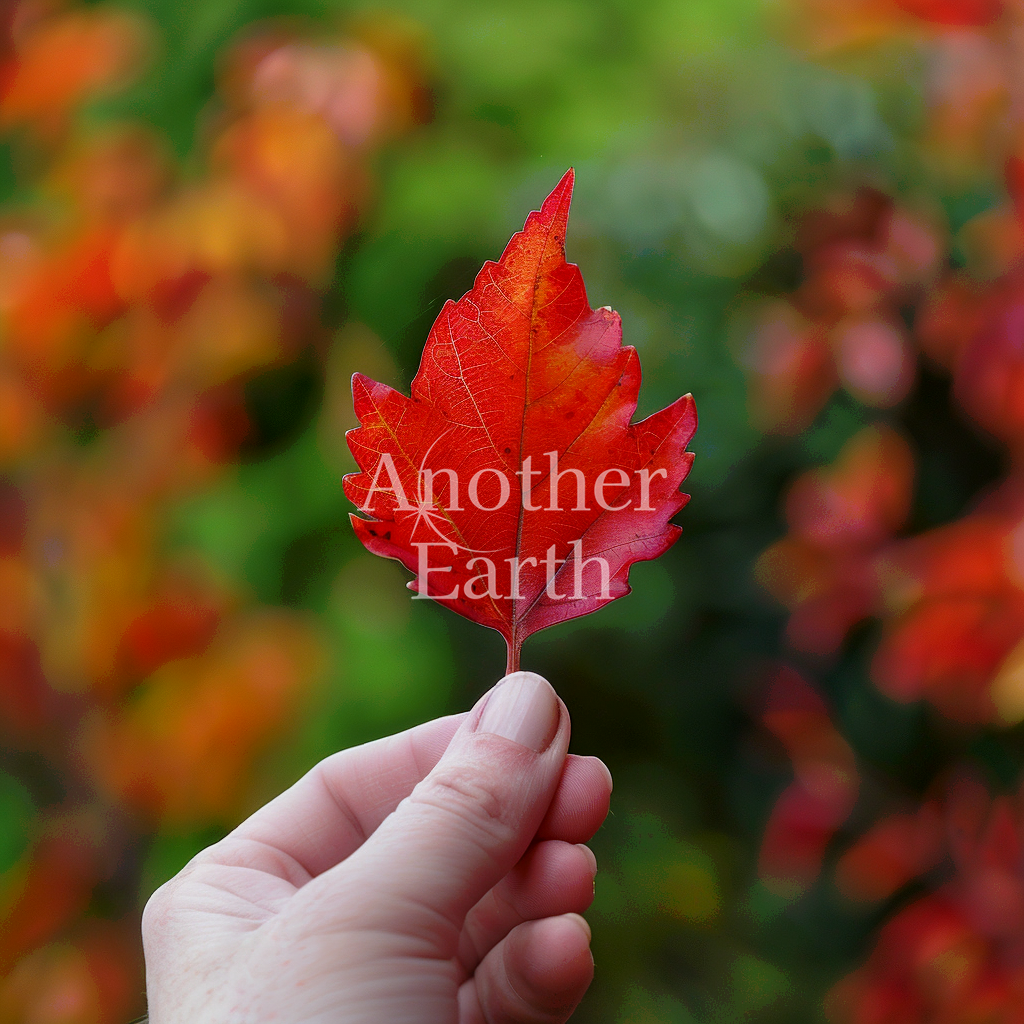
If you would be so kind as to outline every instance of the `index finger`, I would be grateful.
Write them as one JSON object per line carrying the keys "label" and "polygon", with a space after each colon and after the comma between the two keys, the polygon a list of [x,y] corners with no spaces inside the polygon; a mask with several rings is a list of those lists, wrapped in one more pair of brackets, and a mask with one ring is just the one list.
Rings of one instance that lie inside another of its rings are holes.
{"label": "index finger", "polygon": [[[299,886],[349,857],[435,766],[467,712],[429,721],[404,732],[335,753],[318,763],[292,786],[255,813],[203,856],[221,863],[244,866],[274,874]],[[606,816],[611,792],[611,776],[599,758],[568,755],[559,785],[537,837],[577,843],[589,840]]]}

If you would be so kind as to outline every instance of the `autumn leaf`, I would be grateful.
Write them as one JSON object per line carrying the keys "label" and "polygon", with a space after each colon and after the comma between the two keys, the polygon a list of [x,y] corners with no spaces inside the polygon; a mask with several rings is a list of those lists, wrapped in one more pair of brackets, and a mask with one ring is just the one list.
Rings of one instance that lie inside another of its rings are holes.
{"label": "autumn leaf", "polygon": [[897,0],[897,6],[909,13],[927,21],[946,26],[980,26],[989,24],[1002,14],[1003,4],[998,0]]}
{"label": "autumn leaf", "polygon": [[499,632],[508,644],[508,671],[517,669],[523,641],[536,630],[588,613],[630,592],[627,573],[634,562],[658,557],[679,537],[680,529],[669,521],[689,499],[678,490],[694,459],[686,450],[698,423],[689,394],[637,424],[632,423],[641,382],[637,351],[621,345],[621,320],[611,308],[590,309],[579,268],[565,261],[564,246],[573,180],[571,169],[496,262],[485,263],[471,290],[457,302],[447,301],[429,335],[410,397],[357,373],[353,378],[354,409],[361,425],[346,435],[360,471],[344,478],[345,494],[369,519],[351,516],[358,537],[370,552],[399,561],[416,575],[409,588]]}

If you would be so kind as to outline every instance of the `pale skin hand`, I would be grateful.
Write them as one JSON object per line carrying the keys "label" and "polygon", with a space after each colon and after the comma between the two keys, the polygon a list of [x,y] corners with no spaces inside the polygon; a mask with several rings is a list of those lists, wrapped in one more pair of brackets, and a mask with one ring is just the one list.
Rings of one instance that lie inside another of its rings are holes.
{"label": "pale skin hand", "polygon": [[589,927],[579,914],[591,903],[596,861],[585,844],[608,812],[612,778],[598,758],[568,756],[569,714],[547,682],[529,672],[508,675],[467,714],[436,720],[401,734],[331,756],[214,846],[202,852],[149,900],[143,918],[150,1024],[560,1024],[569,1018],[593,977]]}

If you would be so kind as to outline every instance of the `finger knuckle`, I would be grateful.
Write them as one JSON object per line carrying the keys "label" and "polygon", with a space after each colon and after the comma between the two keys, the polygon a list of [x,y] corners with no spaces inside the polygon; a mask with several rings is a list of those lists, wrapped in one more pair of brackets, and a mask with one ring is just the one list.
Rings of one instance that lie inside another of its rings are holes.
{"label": "finger knuckle", "polygon": [[429,806],[453,818],[457,827],[471,830],[482,844],[493,845],[505,843],[511,838],[515,831],[507,800],[503,798],[496,785],[465,766],[452,765],[438,768],[413,791],[412,798],[418,803]]}
{"label": "finger knuckle", "polygon": [[170,882],[164,884],[151,895],[145,904],[142,915],[141,930],[144,942],[151,943],[166,933],[173,910],[173,888]]}

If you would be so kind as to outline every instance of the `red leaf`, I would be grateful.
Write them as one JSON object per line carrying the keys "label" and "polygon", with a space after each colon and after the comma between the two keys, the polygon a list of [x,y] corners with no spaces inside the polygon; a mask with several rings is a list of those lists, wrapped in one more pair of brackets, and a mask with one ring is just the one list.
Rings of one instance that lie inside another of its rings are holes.
{"label": "red leaf", "polygon": [[998,0],[898,0],[898,5],[910,14],[931,22],[947,26],[979,26],[988,24],[1000,16],[1004,5]]}
{"label": "red leaf", "polygon": [[496,262],[486,262],[470,293],[444,307],[430,333],[409,397],[356,373],[353,379],[355,410],[361,425],[346,436],[361,472],[345,477],[345,493],[371,519],[351,518],[357,535],[370,552],[398,560],[418,576],[409,588],[503,634],[509,647],[509,669],[517,668],[522,641],[536,630],[588,613],[629,592],[628,569],[635,561],[657,558],[677,539],[680,529],[668,521],[689,499],[678,490],[694,458],[685,450],[696,429],[695,405],[689,394],[638,424],[632,424],[640,382],[640,364],[634,348],[621,346],[621,318],[607,307],[591,310],[578,267],[565,261],[564,244],[573,179],[571,169]]}

